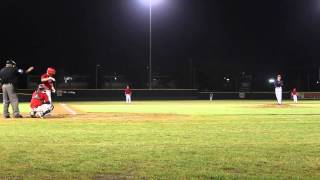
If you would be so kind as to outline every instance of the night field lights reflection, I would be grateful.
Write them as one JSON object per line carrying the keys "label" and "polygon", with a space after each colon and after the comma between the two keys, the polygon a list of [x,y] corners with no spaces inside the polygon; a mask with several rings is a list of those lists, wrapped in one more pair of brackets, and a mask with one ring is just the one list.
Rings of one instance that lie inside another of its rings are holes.
{"label": "night field lights reflection", "polygon": [[275,82],[275,79],[273,78],[271,78],[267,81],[271,84]]}
{"label": "night field lights reflection", "polygon": [[149,5],[155,6],[162,3],[164,0],[139,0],[141,3],[147,6],[151,6]]}

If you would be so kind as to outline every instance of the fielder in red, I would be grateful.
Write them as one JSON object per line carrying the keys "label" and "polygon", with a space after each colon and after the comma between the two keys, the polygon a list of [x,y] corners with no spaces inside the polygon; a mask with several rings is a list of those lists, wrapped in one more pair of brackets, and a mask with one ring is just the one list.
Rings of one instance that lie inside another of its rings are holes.
{"label": "fielder in red", "polygon": [[129,86],[127,86],[124,90],[125,95],[126,99],[126,103],[131,103],[132,90],[131,90]]}
{"label": "fielder in red", "polygon": [[291,91],[291,95],[294,101],[294,103],[297,103],[298,101],[298,94],[296,88],[295,88]]}
{"label": "fielder in red", "polygon": [[49,99],[49,101],[52,105],[52,102],[51,93],[55,93],[56,91],[54,87],[55,78],[53,77],[56,73],[56,70],[54,68],[50,67],[47,69],[47,73],[43,74],[41,77],[41,81],[44,85],[46,87],[46,91],[45,91]]}
{"label": "fielder in red", "polygon": [[37,89],[32,95],[32,98],[30,104],[31,109],[31,113],[30,114],[32,118],[38,117],[43,118],[44,116],[52,111],[54,107],[53,106],[50,102],[48,97],[45,91],[46,90],[46,86],[44,84],[40,84]]}

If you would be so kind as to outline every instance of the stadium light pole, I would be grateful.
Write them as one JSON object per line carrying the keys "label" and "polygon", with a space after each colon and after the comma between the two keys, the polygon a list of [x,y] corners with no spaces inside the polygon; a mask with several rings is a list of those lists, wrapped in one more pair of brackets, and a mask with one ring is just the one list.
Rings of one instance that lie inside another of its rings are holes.
{"label": "stadium light pole", "polygon": [[149,89],[152,89],[152,0],[149,0],[149,18],[150,16],[149,21]]}
{"label": "stadium light pole", "polygon": [[153,6],[160,3],[163,0],[139,0],[141,1],[145,4],[148,4],[149,8],[149,70],[148,74],[149,78],[149,89],[152,89],[152,6]]}
{"label": "stadium light pole", "polygon": [[98,73],[100,66],[99,64],[96,64],[95,71],[96,71],[95,74],[95,82],[96,80],[95,84],[95,88],[98,89]]}

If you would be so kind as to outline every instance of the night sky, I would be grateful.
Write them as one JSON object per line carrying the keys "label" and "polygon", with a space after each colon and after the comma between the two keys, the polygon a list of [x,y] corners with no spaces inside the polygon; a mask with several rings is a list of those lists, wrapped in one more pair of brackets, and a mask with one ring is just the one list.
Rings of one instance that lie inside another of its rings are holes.
{"label": "night sky", "polygon": [[[153,69],[155,75],[169,76],[178,83],[178,88],[187,88],[196,87],[202,89],[235,90],[237,85],[226,88],[223,81],[223,77],[227,76],[236,81],[243,72],[253,76],[253,90],[268,90],[267,79],[278,74],[283,74],[288,89],[295,86],[305,90],[312,90],[319,89],[315,82],[319,79],[320,51],[320,0],[175,0],[162,0],[163,2],[153,7],[153,38],[152,42],[153,52]],[[37,69],[34,73],[39,73],[49,66],[56,67],[58,72],[69,74],[93,75],[97,64],[101,65],[100,73],[108,75],[119,74],[127,77],[130,83],[142,88],[146,86],[147,76],[149,36],[149,12],[148,5],[143,4],[141,0],[57,0],[51,1],[1,0],[0,5],[1,24],[0,33],[0,58],[3,63],[8,58],[14,57],[19,66],[24,68],[33,64]],[[191,68],[194,73],[196,83],[191,85]]]}

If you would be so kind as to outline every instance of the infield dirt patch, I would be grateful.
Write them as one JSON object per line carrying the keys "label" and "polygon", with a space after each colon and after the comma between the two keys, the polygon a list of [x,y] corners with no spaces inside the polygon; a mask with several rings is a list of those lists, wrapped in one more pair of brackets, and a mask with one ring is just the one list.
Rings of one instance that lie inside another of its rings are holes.
{"label": "infield dirt patch", "polygon": [[276,104],[259,104],[261,105],[252,106],[248,106],[248,108],[305,108],[303,107],[290,104],[284,104],[280,105]]}
{"label": "infield dirt patch", "polygon": [[[69,106],[57,103],[53,105],[55,107],[51,114],[48,116],[44,117],[45,120],[59,120],[66,121],[64,120],[71,121],[108,121],[131,122],[136,122],[157,121],[169,121],[184,120],[191,119],[191,116],[185,115],[172,114],[152,113],[97,113],[90,113],[84,112]],[[24,113],[23,116],[26,118],[30,118],[29,114]],[[76,114],[69,113],[71,108]],[[38,118],[34,118],[32,119],[36,119]]]}
{"label": "infield dirt patch", "polygon": [[151,121],[149,122],[156,121],[173,121],[186,120],[191,119],[191,116],[180,115],[168,114],[157,114],[137,113],[138,114],[132,113],[84,113],[75,115],[67,114],[58,114],[58,112],[56,112],[50,116],[43,118],[48,120],[52,119],[56,120],[79,121],[105,121],[116,122],[114,121],[121,122],[146,122]]}
{"label": "infield dirt patch", "polygon": [[91,120],[106,121],[132,121],[136,122],[155,121],[169,121],[182,120],[186,120],[190,118],[191,117],[186,115],[166,114],[160,114],[140,113],[85,113],[87,114],[82,114],[75,116],[76,118],[83,119]]}

